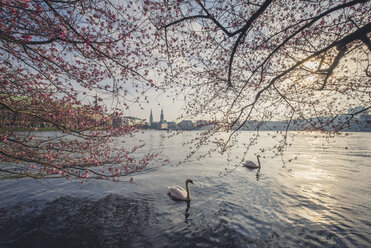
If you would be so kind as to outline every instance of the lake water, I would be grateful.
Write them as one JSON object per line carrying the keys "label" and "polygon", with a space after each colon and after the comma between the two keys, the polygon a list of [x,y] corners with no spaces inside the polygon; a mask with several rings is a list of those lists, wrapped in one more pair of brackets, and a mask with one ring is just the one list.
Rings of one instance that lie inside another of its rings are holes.
{"label": "lake water", "polygon": [[[313,133],[298,134],[283,159],[298,158],[282,168],[282,157],[272,157],[263,152],[262,167],[257,177],[257,171],[239,167],[225,176],[225,168],[232,169],[239,161],[233,161],[234,156],[242,154],[245,148],[241,145],[232,148],[229,154],[212,156],[175,166],[165,166],[134,175],[134,183],[128,183],[128,178],[119,183],[100,181],[90,181],[84,184],[64,179],[49,179],[41,180],[25,179],[0,181],[0,247],[371,247],[371,133],[354,133],[328,140]],[[182,144],[190,138],[198,136],[198,132],[185,132],[172,138],[165,138],[166,133],[159,131],[145,131],[140,138],[146,141],[148,149],[159,151],[168,156],[174,165],[187,154],[187,149]],[[166,184],[183,186],[186,178],[192,178],[195,184],[191,186],[192,200],[189,206],[184,202],[172,200],[167,194]],[[255,161],[254,155],[260,147],[266,149],[273,146],[274,142],[267,132],[261,132],[258,144],[248,154],[251,160]],[[241,132],[240,140],[248,140],[253,133]]]}

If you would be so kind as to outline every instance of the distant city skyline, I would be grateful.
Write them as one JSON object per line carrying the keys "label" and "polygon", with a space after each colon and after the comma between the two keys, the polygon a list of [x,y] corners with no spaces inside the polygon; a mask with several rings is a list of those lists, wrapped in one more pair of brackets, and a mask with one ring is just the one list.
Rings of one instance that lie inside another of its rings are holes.
{"label": "distant city skyline", "polygon": [[173,121],[177,121],[181,113],[182,104],[181,103],[175,104],[168,103],[166,104],[160,105],[154,104],[156,105],[147,104],[148,107],[143,107],[143,109],[137,106],[132,106],[129,110],[125,110],[124,113],[125,116],[133,116],[150,121],[150,114],[152,110],[153,120],[154,122],[158,122],[161,121],[161,110],[163,110],[164,120],[168,121],[169,122]]}

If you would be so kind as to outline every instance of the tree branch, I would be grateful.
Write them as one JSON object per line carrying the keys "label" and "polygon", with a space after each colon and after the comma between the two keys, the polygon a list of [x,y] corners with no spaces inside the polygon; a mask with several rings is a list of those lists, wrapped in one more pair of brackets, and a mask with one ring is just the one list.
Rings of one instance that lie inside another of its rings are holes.
{"label": "tree branch", "polygon": [[327,73],[322,86],[321,86],[320,90],[323,90],[325,86],[326,85],[329,78],[333,73],[334,70],[338,65],[341,59],[345,54],[346,50],[347,50],[346,45],[345,45],[338,47],[338,49],[339,51],[331,65],[327,70]]}
{"label": "tree branch", "polygon": [[249,19],[243,27],[235,32],[236,33],[240,33],[240,34],[235,43],[230,56],[228,67],[228,87],[232,87],[231,76],[232,78],[232,66],[235,54],[239,45],[243,40],[246,35],[247,31],[252,24],[266,9],[272,2],[272,0],[266,0],[263,4]]}

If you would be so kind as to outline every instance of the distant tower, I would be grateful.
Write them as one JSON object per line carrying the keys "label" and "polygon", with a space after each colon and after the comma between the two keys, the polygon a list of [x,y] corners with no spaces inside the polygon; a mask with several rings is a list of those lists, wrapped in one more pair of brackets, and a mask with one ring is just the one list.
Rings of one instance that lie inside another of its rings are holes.
{"label": "distant tower", "polygon": [[96,109],[98,109],[98,99],[97,94],[96,94],[94,102],[95,108]]}
{"label": "distant tower", "polygon": [[164,118],[163,109],[161,109],[160,122],[164,122]]}
{"label": "distant tower", "polygon": [[153,117],[152,110],[151,108],[150,119],[149,120],[151,124],[153,121]]}

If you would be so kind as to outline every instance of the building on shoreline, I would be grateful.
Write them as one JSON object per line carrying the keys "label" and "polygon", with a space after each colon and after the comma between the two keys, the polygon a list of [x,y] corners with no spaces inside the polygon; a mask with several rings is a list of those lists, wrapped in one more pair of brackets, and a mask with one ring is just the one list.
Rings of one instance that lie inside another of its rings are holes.
{"label": "building on shoreline", "polygon": [[151,108],[150,117],[150,128],[160,130],[165,130],[169,129],[169,125],[168,124],[166,120],[165,122],[164,116],[163,109],[161,109],[160,120],[159,122],[154,122],[153,119],[153,115],[152,110]]}

